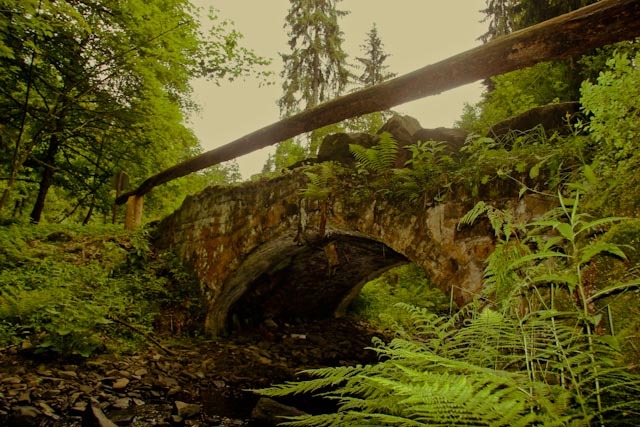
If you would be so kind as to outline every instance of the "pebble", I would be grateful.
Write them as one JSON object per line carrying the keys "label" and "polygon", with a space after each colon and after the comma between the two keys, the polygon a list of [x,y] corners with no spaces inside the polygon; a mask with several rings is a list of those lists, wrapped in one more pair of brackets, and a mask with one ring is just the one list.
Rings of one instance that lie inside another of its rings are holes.
{"label": "pebble", "polygon": [[[247,405],[247,389],[258,388],[294,379],[296,372],[309,367],[334,366],[339,363],[363,363],[363,348],[370,345],[370,340],[362,329],[354,329],[335,321],[327,332],[323,323],[290,326],[284,323],[276,324],[280,337],[287,335],[289,339],[266,340],[261,336],[246,336],[234,341],[199,341],[188,349],[172,349],[177,356],[168,356],[154,352],[142,353],[133,356],[119,355],[94,356],[81,363],[72,364],[58,363],[55,359],[35,358],[32,353],[23,354],[18,350],[0,351],[0,426],[31,426],[76,427],[119,425],[123,427],[168,426],[174,421],[186,426],[245,426],[254,403],[239,410],[237,405]],[[83,417],[93,420],[93,425],[82,421]],[[369,361],[376,360],[372,352]],[[348,341],[349,346],[339,347]]]}
{"label": "pebble", "polygon": [[112,388],[115,390],[120,390],[126,388],[130,381],[126,378],[119,378],[113,383]]}
{"label": "pebble", "polygon": [[115,400],[111,405],[111,407],[118,409],[125,409],[129,407],[133,403],[131,398],[127,397],[125,398],[120,398]]}
{"label": "pebble", "polygon": [[62,377],[71,378],[77,378],[78,376],[77,372],[75,371],[59,371],[59,375]]}
{"label": "pebble", "polygon": [[178,416],[185,419],[192,418],[201,413],[201,406],[196,404],[192,404],[180,401],[175,401],[174,404],[175,411]]}

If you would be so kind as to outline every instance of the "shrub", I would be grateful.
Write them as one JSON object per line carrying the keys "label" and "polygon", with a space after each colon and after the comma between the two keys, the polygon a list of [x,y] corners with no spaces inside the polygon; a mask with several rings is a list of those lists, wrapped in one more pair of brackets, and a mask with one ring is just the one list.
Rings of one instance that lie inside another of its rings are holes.
{"label": "shrub", "polygon": [[[0,346],[14,345],[21,343],[35,347],[36,352],[87,356],[108,346],[115,350],[141,343],[142,336],[132,333],[132,328],[122,328],[123,322],[140,331],[149,331],[164,306],[178,306],[198,292],[197,283],[166,255],[153,253],[150,249],[145,231],[141,230],[131,234],[114,227],[22,226],[0,227],[0,313]],[[180,285],[171,284],[178,281]]]}
{"label": "shrub", "polygon": [[501,247],[508,245],[516,250],[496,252],[509,255],[490,260],[484,275],[490,280],[508,282],[491,288],[485,297],[472,303],[450,318],[435,315],[422,308],[400,305],[411,317],[413,328],[403,336],[388,343],[374,340],[374,349],[380,356],[380,363],[364,366],[312,369],[305,372],[311,379],[271,387],[258,391],[271,397],[301,393],[315,393],[338,402],[336,413],[295,417],[282,425],[301,426],[545,426],[634,425],[640,422],[640,376],[629,370],[621,357],[619,336],[597,334],[596,329],[603,316],[593,304],[610,292],[631,289],[640,285],[639,279],[595,289],[586,289],[583,275],[584,267],[603,254],[624,257],[619,245],[594,238],[594,232],[619,218],[591,219],[578,211],[578,196],[571,202],[560,199],[560,207],[547,219],[516,228],[505,214],[497,221],[498,213],[492,209],[476,209],[474,217],[482,211],[491,213]]}

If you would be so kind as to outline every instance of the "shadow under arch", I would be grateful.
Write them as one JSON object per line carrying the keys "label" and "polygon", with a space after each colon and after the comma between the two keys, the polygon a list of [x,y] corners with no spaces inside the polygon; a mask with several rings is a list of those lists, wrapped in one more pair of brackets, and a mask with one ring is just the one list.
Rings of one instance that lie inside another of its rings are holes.
{"label": "shadow under arch", "polygon": [[228,277],[224,292],[217,299],[216,309],[209,312],[216,314],[216,319],[212,319],[220,332],[226,333],[246,329],[253,329],[270,318],[278,323],[343,316],[350,304],[366,283],[391,268],[410,262],[407,258],[380,242],[363,236],[334,231],[323,238],[301,245],[294,243],[289,235],[271,240],[252,252],[235,272]]}

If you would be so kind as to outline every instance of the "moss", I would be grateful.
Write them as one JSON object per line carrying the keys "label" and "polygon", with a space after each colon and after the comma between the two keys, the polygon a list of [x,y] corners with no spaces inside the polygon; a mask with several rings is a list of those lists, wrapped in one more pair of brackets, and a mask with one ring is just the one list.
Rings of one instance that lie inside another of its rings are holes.
{"label": "moss", "polygon": [[[608,242],[617,244],[622,248],[627,256],[626,260],[616,259],[609,257],[600,257],[595,264],[595,280],[600,289],[619,283],[624,283],[640,277],[640,219],[633,219],[621,222],[613,227],[605,234],[604,239]],[[625,360],[631,366],[640,366],[640,292],[637,288],[627,290],[602,299],[597,303],[606,320],[610,311],[615,336],[620,339]],[[607,320],[604,331],[611,333]]]}

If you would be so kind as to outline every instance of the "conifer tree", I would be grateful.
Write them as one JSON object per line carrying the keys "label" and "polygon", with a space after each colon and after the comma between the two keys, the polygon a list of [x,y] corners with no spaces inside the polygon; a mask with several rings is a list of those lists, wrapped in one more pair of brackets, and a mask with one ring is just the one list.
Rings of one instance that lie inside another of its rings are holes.
{"label": "conifer tree", "polygon": [[[369,87],[380,83],[396,76],[396,73],[392,73],[387,71],[388,66],[384,63],[390,55],[385,52],[383,43],[379,36],[376,24],[374,23],[370,31],[367,33],[365,42],[360,47],[364,55],[355,59],[362,64],[362,74],[357,78],[357,82],[362,87]],[[345,127],[348,131],[375,133],[381,128],[385,121],[392,112],[384,111],[372,113],[353,119],[346,121]]]}
{"label": "conifer tree", "polygon": [[480,11],[485,16],[482,22],[488,22],[488,29],[486,33],[478,38],[485,43],[499,36],[511,33],[514,29],[514,11],[518,0],[486,0],[486,8]]}
{"label": "conifer tree", "polygon": [[596,2],[598,0],[546,0],[542,1],[538,0],[520,0],[515,11],[518,15],[518,19],[516,29],[520,29],[542,22],[555,17],[578,9]]}
{"label": "conifer tree", "polygon": [[349,81],[350,75],[346,63],[347,55],[342,48],[343,34],[339,29],[338,19],[348,13],[337,9],[336,4],[341,0],[290,0],[291,5],[286,18],[285,28],[289,29],[289,45],[291,53],[281,54],[285,67],[281,75],[284,80],[283,86],[284,94],[278,103],[283,117],[299,111],[311,108],[342,93]]}
{"label": "conifer tree", "polygon": [[[478,38],[486,43],[496,38],[578,9],[595,2],[597,0],[486,0],[486,8],[480,11],[485,15],[483,22],[488,22],[488,31]],[[553,81],[542,73],[540,87],[552,87],[563,86],[568,88],[562,92],[569,95],[564,99],[561,94],[557,96],[560,100],[578,100],[581,82],[587,77],[588,70],[584,70],[580,62],[581,55],[553,63],[553,68],[557,70],[557,74],[564,74],[562,81],[558,82]],[[487,89],[492,92],[495,88],[494,80],[486,80]],[[536,67],[545,67],[540,64]],[[554,98],[546,101],[551,102]]]}
{"label": "conifer tree", "polygon": [[479,38],[484,42],[488,42],[496,37],[510,33],[572,11],[595,2],[595,0],[486,0],[486,8],[480,11],[485,15],[483,22],[489,22],[488,32]]}
{"label": "conifer tree", "polygon": [[364,44],[360,46],[366,56],[356,58],[359,62],[363,64],[363,72],[359,78],[359,82],[365,87],[371,86],[382,82],[390,78],[395,77],[395,73],[386,72],[388,66],[383,64],[390,55],[384,52],[383,43],[379,36],[376,24],[374,23],[371,29],[367,34],[367,38]]}
{"label": "conifer tree", "polygon": [[[347,55],[342,48],[343,34],[339,29],[338,19],[348,13],[337,9],[336,5],[340,0],[290,0],[290,7],[285,20],[285,28],[288,28],[290,53],[281,55],[284,65],[281,75],[283,79],[283,95],[278,102],[281,114],[284,117],[312,108],[321,103],[341,94],[349,83],[351,76],[346,63]],[[316,152],[322,138],[326,131],[319,130],[311,133],[306,145],[298,139],[291,140],[279,144],[274,155],[270,156],[262,172],[275,171],[295,163]]]}

